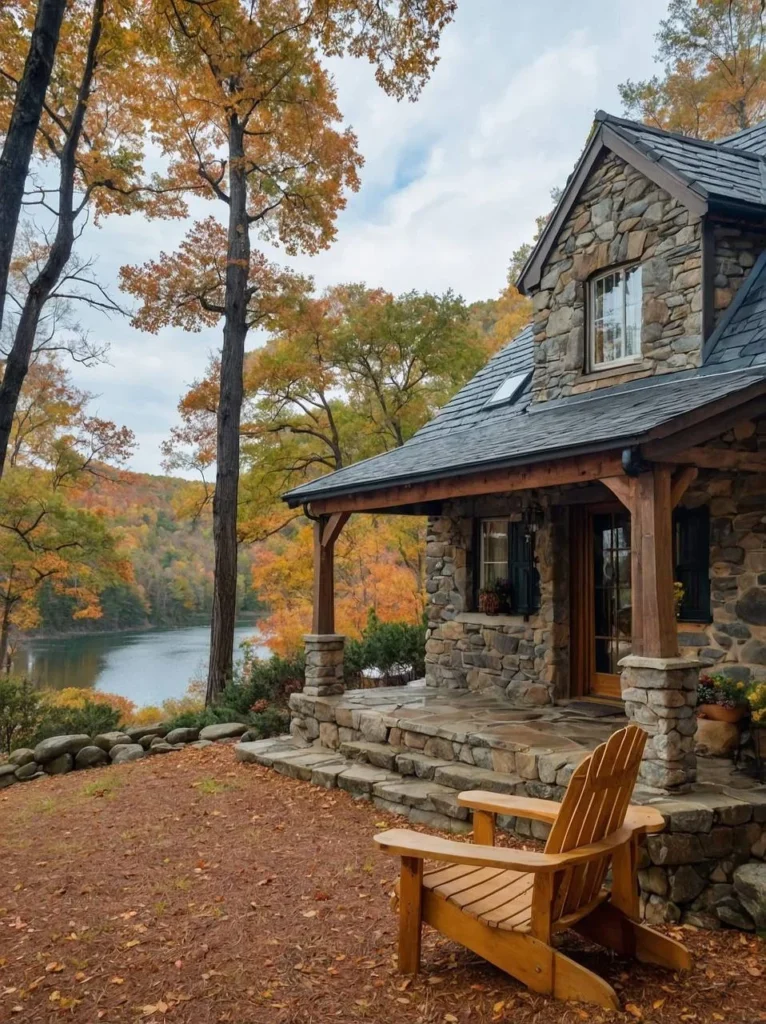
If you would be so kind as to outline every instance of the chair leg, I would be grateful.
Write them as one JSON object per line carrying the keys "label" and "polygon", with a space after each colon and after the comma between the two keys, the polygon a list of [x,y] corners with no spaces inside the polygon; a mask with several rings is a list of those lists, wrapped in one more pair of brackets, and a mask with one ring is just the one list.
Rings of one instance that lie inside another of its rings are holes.
{"label": "chair leg", "polygon": [[654,964],[673,970],[681,971],[691,969],[691,956],[684,945],[628,917],[609,903],[603,903],[585,918],[573,925],[574,930],[601,945],[627,957],[634,957],[640,961]]}
{"label": "chair leg", "polygon": [[559,1000],[590,1002],[605,1008],[617,1010],[621,1009],[620,1002],[615,991],[609,983],[587,968],[558,951],[554,951],[554,977],[553,996]]}
{"label": "chair leg", "polygon": [[398,970],[405,974],[417,974],[420,967],[422,911],[422,888],[423,860],[418,858],[402,857],[399,896],[400,904],[399,923]]}

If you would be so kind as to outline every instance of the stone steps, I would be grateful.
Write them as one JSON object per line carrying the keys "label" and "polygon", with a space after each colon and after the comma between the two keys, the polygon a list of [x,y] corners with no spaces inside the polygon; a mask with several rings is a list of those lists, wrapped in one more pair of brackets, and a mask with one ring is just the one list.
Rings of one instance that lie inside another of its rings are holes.
{"label": "stone steps", "polygon": [[[526,783],[521,777],[430,757],[424,754],[369,741],[344,742],[337,752],[318,746],[301,746],[290,736],[238,744],[235,750],[237,760],[269,767],[282,774],[330,789],[339,787],[356,798],[370,800],[380,809],[444,831],[465,832],[470,830],[470,811],[457,803],[457,793],[467,789],[482,789],[500,793],[526,793]],[[532,834],[530,823],[515,821],[515,829],[522,834]],[[547,829],[536,823],[534,833],[543,839]]]}

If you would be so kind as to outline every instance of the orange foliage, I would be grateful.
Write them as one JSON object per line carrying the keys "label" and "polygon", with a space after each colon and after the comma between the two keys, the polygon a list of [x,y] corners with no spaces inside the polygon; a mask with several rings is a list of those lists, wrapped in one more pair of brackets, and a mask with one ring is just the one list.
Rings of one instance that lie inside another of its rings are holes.
{"label": "orange foliage", "polygon": [[[338,539],[335,552],[335,593],[336,627],[344,635],[359,637],[366,623],[368,610],[372,607],[382,621],[417,622],[424,612],[423,571],[422,558],[425,536],[424,521],[409,517],[366,517],[351,519]],[[278,654],[290,654],[300,649],[303,635],[311,630],[313,573],[312,565],[313,531],[311,524],[304,523],[270,540],[256,555],[252,579],[260,597],[269,604],[270,614],[259,622],[259,628],[270,648]]]}
{"label": "orange foliage", "polygon": [[46,692],[47,702],[55,707],[64,708],[83,708],[87,702],[106,705],[120,712],[120,722],[128,722],[136,712],[136,704],[121,695],[106,693],[85,688],[67,687],[60,690]]}

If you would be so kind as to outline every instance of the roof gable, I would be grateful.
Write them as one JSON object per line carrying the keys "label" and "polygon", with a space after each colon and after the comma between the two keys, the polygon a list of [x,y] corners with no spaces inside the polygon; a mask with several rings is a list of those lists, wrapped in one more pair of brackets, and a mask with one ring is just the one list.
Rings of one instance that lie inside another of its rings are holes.
{"label": "roof gable", "polygon": [[568,215],[598,158],[604,151],[611,151],[635,168],[697,215],[705,215],[711,203],[729,208],[760,210],[766,205],[766,158],[741,146],[694,139],[609,115],[600,110],[596,115],[596,127],[570,178],[557,206],[545,227],[518,280],[518,289],[527,294],[539,284],[545,262]]}

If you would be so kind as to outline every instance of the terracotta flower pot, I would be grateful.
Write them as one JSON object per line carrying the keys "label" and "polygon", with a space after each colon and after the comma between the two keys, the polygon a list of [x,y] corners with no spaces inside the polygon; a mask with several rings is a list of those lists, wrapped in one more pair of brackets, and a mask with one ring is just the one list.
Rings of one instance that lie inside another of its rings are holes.
{"label": "terracotta flower pot", "polygon": [[739,722],[747,713],[749,707],[745,704],[736,706],[732,708],[728,708],[717,704],[703,704],[698,706],[697,711],[698,717],[733,724]]}

